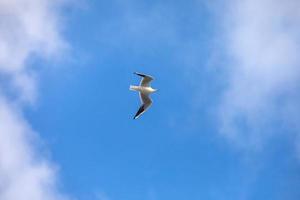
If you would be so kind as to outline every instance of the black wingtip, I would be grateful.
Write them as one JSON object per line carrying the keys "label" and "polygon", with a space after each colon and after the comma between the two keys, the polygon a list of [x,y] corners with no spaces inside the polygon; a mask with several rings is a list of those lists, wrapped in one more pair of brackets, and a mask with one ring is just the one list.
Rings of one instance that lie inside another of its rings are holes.
{"label": "black wingtip", "polygon": [[146,77],[146,75],[138,72],[134,72],[134,74],[135,74],[142,77]]}
{"label": "black wingtip", "polygon": [[137,119],[138,115],[136,114],[133,118],[133,120]]}
{"label": "black wingtip", "polygon": [[134,119],[138,118],[144,111],[144,105],[145,104],[141,105],[139,109],[136,114],[135,113]]}
{"label": "black wingtip", "polygon": [[133,117],[134,120],[138,118],[140,116],[136,115]]}

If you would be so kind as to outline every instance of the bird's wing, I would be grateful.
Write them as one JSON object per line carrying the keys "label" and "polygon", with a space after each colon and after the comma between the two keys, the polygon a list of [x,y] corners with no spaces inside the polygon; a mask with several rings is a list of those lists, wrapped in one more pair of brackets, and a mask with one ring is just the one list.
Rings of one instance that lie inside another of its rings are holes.
{"label": "bird's wing", "polygon": [[150,83],[154,78],[148,75],[143,74],[135,72],[133,73],[137,75],[138,75],[142,77],[143,77],[140,84],[142,86],[147,86],[145,87],[149,86]]}
{"label": "bird's wing", "polygon": [[137,118],[142,114],[152,105],[152,100],[148,97],[150,96],[140,93],[140,97],[142,104],[137,112],[134,117],[135,120]]}

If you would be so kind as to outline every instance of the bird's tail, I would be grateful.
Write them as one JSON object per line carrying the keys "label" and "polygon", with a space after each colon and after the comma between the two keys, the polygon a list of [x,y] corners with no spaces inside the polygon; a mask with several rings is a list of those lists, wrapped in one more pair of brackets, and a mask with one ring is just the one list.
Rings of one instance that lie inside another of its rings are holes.
{"label": "bird's tail", "polygon": [[139,90],[138,89],[138,86],[136,86],[130,85],[130,88],[128,89],[135,91]]}

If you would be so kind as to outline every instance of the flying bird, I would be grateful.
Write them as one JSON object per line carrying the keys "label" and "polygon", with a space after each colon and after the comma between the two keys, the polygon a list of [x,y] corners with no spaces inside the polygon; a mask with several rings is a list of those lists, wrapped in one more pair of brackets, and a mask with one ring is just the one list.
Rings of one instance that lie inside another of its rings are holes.
{"label": "flying bird", "polygon": [[150,85],[150,82],[154,79],[151,76],[135,72],[133,73],[135,74],[142,77],[142,79],[139,86],[134,86],[130,85],[130,90],[137,91],[139,92],[140,98],[142,104],[138,110],[134,117],[134,119],[136,119],[140,116],[152,105],[152,101],[149,95],[154,92],[158,90],[157,89],[153,89]]}

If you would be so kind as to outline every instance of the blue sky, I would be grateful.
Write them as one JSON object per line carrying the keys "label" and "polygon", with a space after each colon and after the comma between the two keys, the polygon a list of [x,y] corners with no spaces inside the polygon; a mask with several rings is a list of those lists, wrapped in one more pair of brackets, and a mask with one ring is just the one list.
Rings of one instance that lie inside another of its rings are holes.
{"label": "blue sky", "polygon": [[[286,199],[300,199],[300,154],[299,99],[300,61],[296,53],[299,48],[299,3],[295,0],[290,0],[286,3],[254,0],[234,1],[150,1],[146,0],[112,1],[91,0],[87,1],[55,2],[33,0],[29,4],[33,12],[20,11],[18,5],[4,1],[0,13],[12,12],[0,22],[0,36],[6,38],[0,41],[8,55],[16,55],[15,63],[4,56],[0,57],[0,106],[4,111],[0,113],[0,119],[9,125],[1,127],[4,131],[1,137],[5,148],[0,149],[1,155],[8,154],[17,161],[25,151],[26,159],[14,162],[1,157],[0,174],[6,184],[0,197],[6,200],[27,198],[34,200],[44,199],[49,200],[137,200],[184,199],[193,200],[206,199],[215,200]],[[138,94],[129,90],[129,85],[139,83],[140,79],[134,74],[136,70],[156,77],[151,86],[160,90],[152,95],[154,103],[151,108],[137,120],[132,119],[140,104]],[[30,189],[20,190],[20,196],[14,196],[17,185],[26,183]],[[19,39],[16,49],[7,48],[12,44],[10,34]],[[24,25],[25,36],[20,36],[15,20]],[[25,179],[19,169],[30,172]],[[7,165],[15,170],[5,171]],[[19,150],[10,154],[10,148]],[[9,173],[9,179],[1,174]],[[12,142],[16,137],[18,142]]]}

